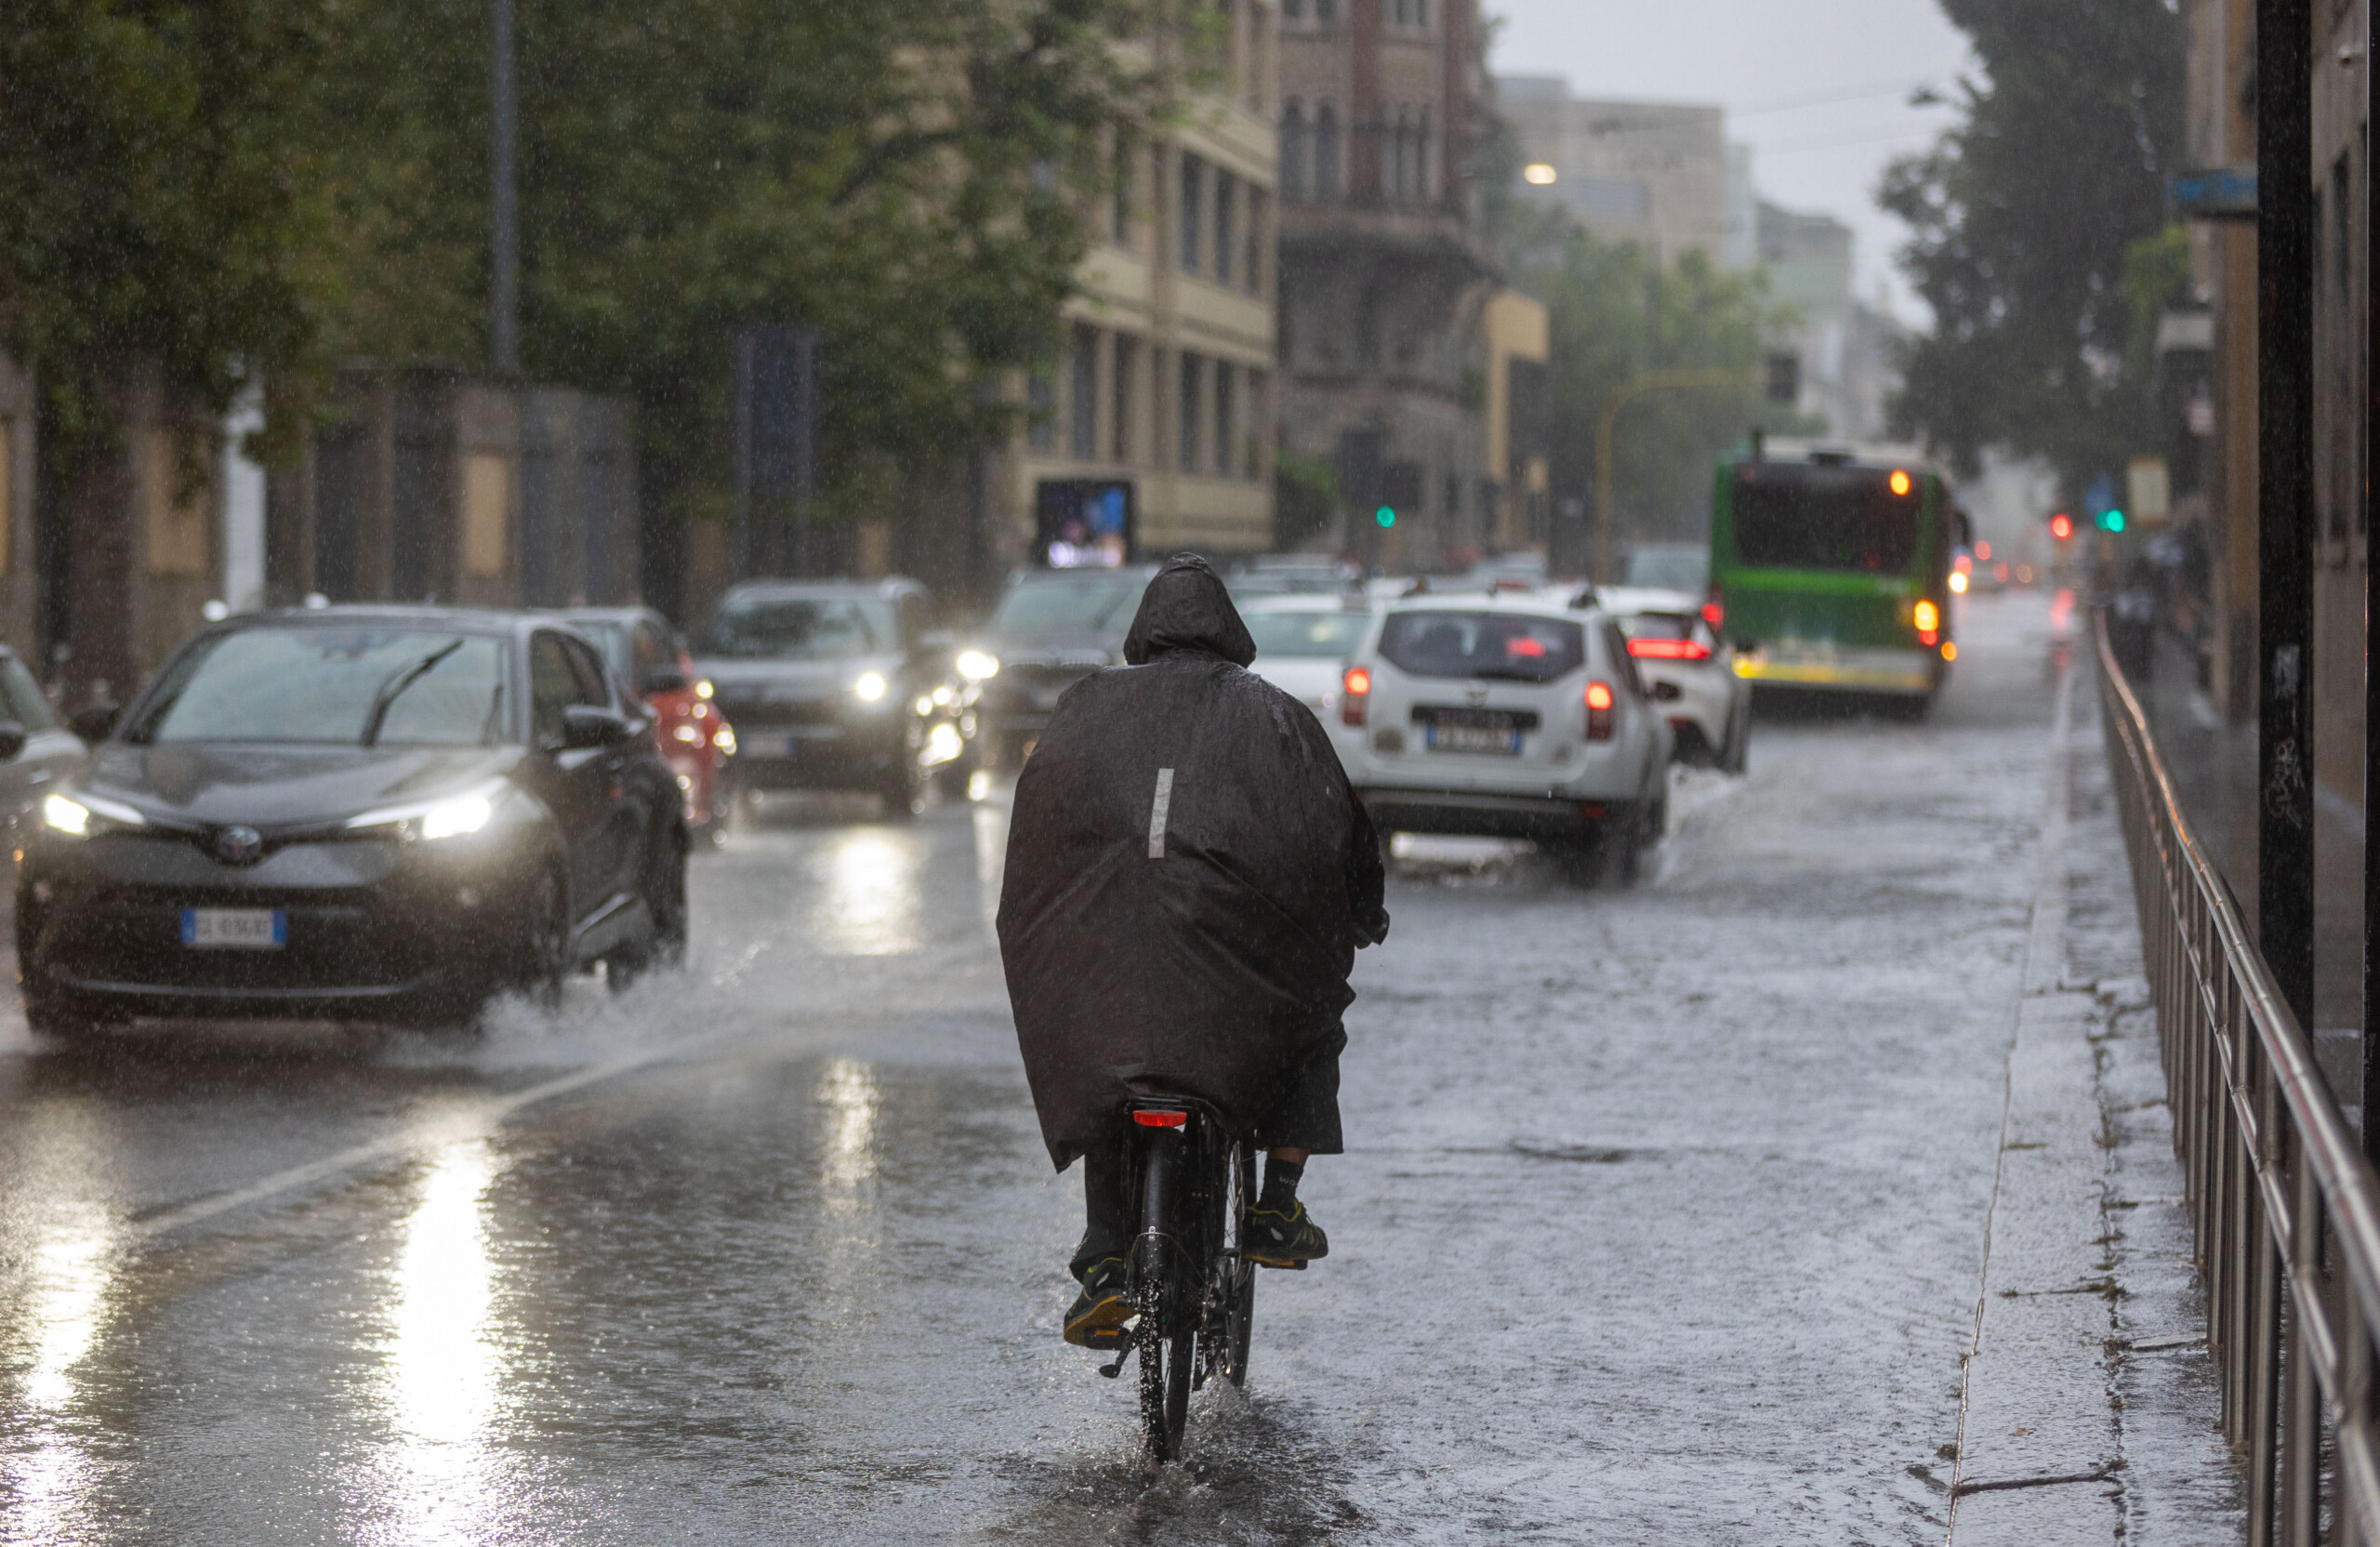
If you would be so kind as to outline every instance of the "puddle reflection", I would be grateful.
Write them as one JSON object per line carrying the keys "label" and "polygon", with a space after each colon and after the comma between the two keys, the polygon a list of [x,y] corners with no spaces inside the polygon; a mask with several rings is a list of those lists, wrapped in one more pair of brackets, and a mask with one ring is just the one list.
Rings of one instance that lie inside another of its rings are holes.
{"label": "puddle reflection", "polygon": [[87,1517],[98,1470],[73,1421],[85,1394],[77,1372],[99,1339],[120,1253],[112,1219],[95,1195],[110,1170],[101,1134],[89,1113],[73,1104],[37,1110],[15,1146],[28,1197],[42,1200],[7,1294],[7,1321],[0,1324],[0,1354],[12,1375],[0,1414],[15,1441],[0,1462],[1,1536],[26,1540],[85,1540],[94,1527]]}
{"label": "puddle reflection", "polygon": [[829,953],[858,956],[894,955],[917,950],[922,945],[921,915],[924,869],[930,847],[916,836],[858,830],[838,838],[827,850],[821,867],[824,885],[816,909],[817,935]]}
{"label": "puddle reflection", "polygon": [[877,1175],[876,1138],[881,1094],[872,1067],[851,1058],[836,1058],[828,1062],[819,1079],[818,1099],[827,1111],[822,1175],[827,1204],[839,1211],[849,1211],[859,1207],[858,1192]]}
{"label": "puddle reflection", "polygon": [[495,1285],[485,1216],[486,1197],[498,1170],[485,1142],[472,1141],[448,1148],[424,1178],[416,1206],[404,1222],[396,1271],[383,1396],[393,1438],[383,1465],[392,1497],[375,1521],[374,1537],[393,1543],[477,1540],[494,1533],[485,1513],[490,1449],[486,1442],[496,1403],[502,1355],[488,1333]]}

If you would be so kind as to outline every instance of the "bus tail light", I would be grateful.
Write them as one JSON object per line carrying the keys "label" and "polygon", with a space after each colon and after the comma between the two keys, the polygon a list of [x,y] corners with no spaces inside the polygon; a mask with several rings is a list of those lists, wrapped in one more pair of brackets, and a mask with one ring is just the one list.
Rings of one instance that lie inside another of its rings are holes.
{"label": "bus tail light", "polygon": [[1615,733],[1615,696],[1610,685],[1596,680],[1587,685],[1584,694],[1586,712],[1586,740],[1600,741],[1612,739]]}
{"label": "bus tail light", "polygon": [[1912,607],[1911,620],[1922,644],[1930,648],[1937,644],[1939,638],[1941,617],[1938,606],[1932,600],[1921,599]]}
{"label": "bus tail light", "polygon": [[1371,681],[1368,671],[1361,667],[1350,667],[1343,675],[1341,717],[1345,725],[1360,727],[1366,723],[1368,694],[1371,689]]}

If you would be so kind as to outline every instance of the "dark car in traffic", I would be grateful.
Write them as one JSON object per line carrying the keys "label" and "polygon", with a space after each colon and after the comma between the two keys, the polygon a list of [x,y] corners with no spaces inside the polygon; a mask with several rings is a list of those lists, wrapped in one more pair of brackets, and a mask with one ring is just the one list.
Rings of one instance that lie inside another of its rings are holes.
{"label": "dark car in traffic", "polygon": [[59,721],[30,670],[14,650],[0,645],[0,844],[12,852],[22,849],[44,798],[53,789],[78,774],[87,761],[87,749],[81,739]]}
{"label": "dark car in traffic", "polygon": [[646,607],[569,608],[559,615],[599,646],[618,680],[650,709],[656,746],[678,777],[684,798],[687,823],[697,836],[711,841],[720,837],[723,770],[737,747],[732,725],[714,701],[714,686],[695,671],[691,652],[662,614]]}
{"label": "dark car in traffic", "polygon": [[957,655],[957,668],[968,683],[965,709],[975,721],[975,735],[985,763],[1014,770],[1046,726],[1061,694],[1078,679],[1121,662],[1124,640],[1156,565],[1124,567],[1022,570],[1012,575],[990,619]]}
{"label": "dark car in traffic", "polygon": [[454,1025],[508,988],[551,996],[568,972],[603,963],[616,983],[683,953],[687,832],[677,779],[656,751],[642,707],[618,691],[590,642],[548,618],[467,609],[357,607],[253,615],[209,628],[184,643],[110,728],[80,778],[46,796],[18,874],[16,932],[27,1017],[36,1030],[63,1035],[135,1018],[294,1018],[380,1024]]}
{"label": "dark car in traffic", "polygon": [[932,598],[921,584],[896,577],[881,580],[769,580],[740,583],[726,593],[694,643],[695,668],[714,686],[714,701],[735,728],[737,755],[728,770],[731,788],[737,799],[762,791],[858,791],[879,795],[889,818],[903,821],[917,812],[938,759],[946,760],[952,736],[933,732],[952,718],[948,693],[935,695],[949,673],[949,638],[934,631]]}

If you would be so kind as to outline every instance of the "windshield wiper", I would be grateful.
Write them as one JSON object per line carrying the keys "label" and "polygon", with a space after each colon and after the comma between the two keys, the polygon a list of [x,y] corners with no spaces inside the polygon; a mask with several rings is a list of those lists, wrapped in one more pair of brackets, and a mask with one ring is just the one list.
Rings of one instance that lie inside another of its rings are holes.
{"label": "windshield wiper", "polygon": [[375,693],[361,736],[361,746],[374,747],[388,715],[397,697],[444,660],[461,649],[466,641],[461,637],[456,639],[390,674]]}

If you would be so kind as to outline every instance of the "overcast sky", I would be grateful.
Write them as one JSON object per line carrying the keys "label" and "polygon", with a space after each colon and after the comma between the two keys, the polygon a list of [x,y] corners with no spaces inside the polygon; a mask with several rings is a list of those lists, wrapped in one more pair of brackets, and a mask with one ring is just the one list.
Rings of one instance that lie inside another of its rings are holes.
{"label": "overcast sky", "polygon": [[1718,103],[1729,112],[1729,139],[1755,147],[1754,179],[1764,197],[1789,207],[1831,213],[1856,230],[1860,297],[1872,301],[1879,280],[1890,280],[1896,309],[1911,324],[1926,321],[1892,263],[1907,230],[1876,209],[1872,193],[1889,159],[1924,145],[1951,117],[1944,108],[1911,108],[1907,97],[1922,84],[1946,88],[1967,63],[1965,39],[1943,19],[1935,0],[1483,0],[1483,9],[1502,20],[1490,62],[1499,73],[1563,74],[1579,96]]}

